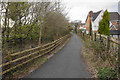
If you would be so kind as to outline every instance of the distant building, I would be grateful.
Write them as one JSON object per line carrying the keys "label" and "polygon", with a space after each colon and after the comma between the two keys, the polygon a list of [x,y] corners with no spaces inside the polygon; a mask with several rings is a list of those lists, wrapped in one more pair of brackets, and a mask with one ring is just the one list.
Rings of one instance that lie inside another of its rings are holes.
{"label": "distant building", "polygon": [[79,29],[87,29],[85,27],[85,23],[81,23],[79,26]]}
{"label": "distant building", "polygon": [[85,32],[86,31],[85,24],[86,23],[82,23],[80,24],[79,25],[78,30],[82,30],[82,32]]}

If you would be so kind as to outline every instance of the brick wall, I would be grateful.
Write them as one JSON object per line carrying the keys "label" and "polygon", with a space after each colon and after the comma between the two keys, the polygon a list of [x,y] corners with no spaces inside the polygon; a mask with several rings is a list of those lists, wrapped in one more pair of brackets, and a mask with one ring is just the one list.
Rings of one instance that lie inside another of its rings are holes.
{"label": "brick wall", "polygon": [[87,31],[89,32],[90,22],[90,18],[88,17],[86,21],[86,26],[85,24],[86,30]]}
{"label": "brick wall", "polygon": [[116,26],[118,26],[116,21],[112,21],[112,24]]}

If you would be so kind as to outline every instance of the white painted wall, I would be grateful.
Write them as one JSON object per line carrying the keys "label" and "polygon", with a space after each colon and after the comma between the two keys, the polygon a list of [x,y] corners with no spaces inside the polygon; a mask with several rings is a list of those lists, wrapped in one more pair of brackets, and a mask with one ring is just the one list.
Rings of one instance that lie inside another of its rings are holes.
{"label": "white painted wall", "polygon": [[104,11],[102,10],[95,20],[92,22],[92,29],[93,31],[97,31],[98,30],[99,22],[101,21],[102,17],[101,16],[103,15]]}

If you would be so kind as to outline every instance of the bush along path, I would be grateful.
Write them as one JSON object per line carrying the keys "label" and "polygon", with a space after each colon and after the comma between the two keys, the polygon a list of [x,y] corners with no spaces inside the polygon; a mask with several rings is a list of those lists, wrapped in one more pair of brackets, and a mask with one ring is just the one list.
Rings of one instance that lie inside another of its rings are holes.
{"label": "bush along path", "polygon": [[72,34],[72,36],[69,42],[65,47],[64,45],[64,48],[57,52],[54,57],[51,58],[42,65],[37,69],[34,71],[29,75],[24,78],[90,78],[90,74],[87,70],[87,68],[84,64],[81,59],[80,50],[80,49],[82,45],[82,44],[79,37],[75,34]]}

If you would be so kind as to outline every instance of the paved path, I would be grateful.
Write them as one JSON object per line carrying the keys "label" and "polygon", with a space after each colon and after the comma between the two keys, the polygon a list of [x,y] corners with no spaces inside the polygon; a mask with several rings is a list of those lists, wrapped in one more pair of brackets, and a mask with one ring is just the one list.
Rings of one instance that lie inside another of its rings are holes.
{"label": "paved path", "polygon": [[81,43],[80,38],[76,35],[74,34],[73,33],[69,43],[62,49],[58,52],[57,52],[55,56],[54,56],[42,65],[36,70],[26,77],[29,78],[88,78],[90,77],[90,73],[87,70],[87,68],[83,62],[82,63],[80,52],[80,48],[82,44]]}

